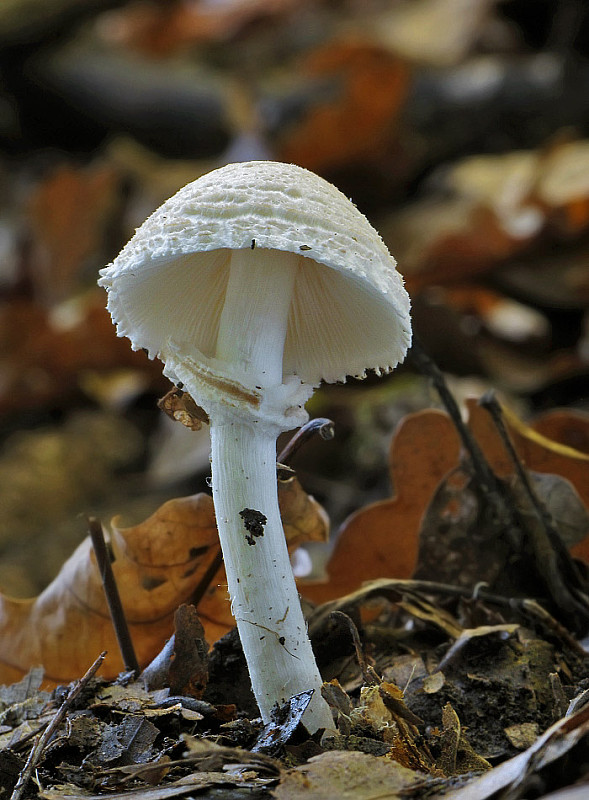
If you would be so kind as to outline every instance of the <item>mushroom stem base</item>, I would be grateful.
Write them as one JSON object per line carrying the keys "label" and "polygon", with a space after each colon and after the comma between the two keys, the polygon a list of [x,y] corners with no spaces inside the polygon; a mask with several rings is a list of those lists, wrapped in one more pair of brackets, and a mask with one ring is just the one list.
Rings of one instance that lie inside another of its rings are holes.
{"label": "mushroom stem base", "polygon": [[310,643],[290,562],[278,506],[277,491],[275,438],[253,424],[226,421],[211,425],[213,497],[233,613],[236,620],[255,695],[264,722],[270,722],[272,708],[300,692],[314,689],[313,697],[303,717],[304,724],[312,733],[320,728],[333,729],[332,713],[321,695],[322,682]]}

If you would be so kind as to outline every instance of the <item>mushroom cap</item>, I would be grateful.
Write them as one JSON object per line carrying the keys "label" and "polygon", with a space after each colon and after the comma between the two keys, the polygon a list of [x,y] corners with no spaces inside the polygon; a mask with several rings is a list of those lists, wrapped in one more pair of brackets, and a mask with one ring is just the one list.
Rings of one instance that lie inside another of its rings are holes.
{"label": "mushroom cap", "polygon": [[288,320],[283,360],[283,376],[297,375],[305,384],[342,381],[349,375],[365,375],[367,369],[390,371],[404,358],[411,339],[410,302],[394,260],[376,230],[344,194],[314,173],[295,165],[268,161],[233,163],[206,174],[181,189],[146,220],[111,265],[102,270],[99,283],[109,291],[108,306],[119,336],[129,336],[134,349],[145,348],[152,358],[172,348],[196,361],[214,359],[219,320],[229,273],[231,250],[256,247],[289,252],[301,256]]}

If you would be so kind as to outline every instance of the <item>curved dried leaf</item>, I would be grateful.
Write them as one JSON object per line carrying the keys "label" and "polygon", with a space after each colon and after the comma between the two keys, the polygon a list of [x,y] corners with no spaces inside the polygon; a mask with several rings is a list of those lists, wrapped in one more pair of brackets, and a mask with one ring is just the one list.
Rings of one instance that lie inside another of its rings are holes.
{"label": "curved dried leaf", "polygon": [[[140,664],[148,663],[158,652],[163,642],[173,629],[173,614],[179,604],[188,600],[216,553],[217,535],[210,496],[202,494],[167,502],[142,524],[124,529],[114,523],[110,540],[113,558],[113,570]],[[109,651],[101,674],[111,677],[123,669],[90,539],[86,538],[64,565],[54,580],[36,599],[18,600],[0,596],[0,637],[2,641],[2,654],[0,658],[0,682],[11,682],[21,677],[34,665],[43,665],[47,682],[67,682],[84,673],[89,659],[104,650]]]}
{"label": "curved dried leaf", "polygon": [[347,165],[355,160],[369,158],[384,149],[394,135],[395,124],[406,99],[410,81],[410,70],[403,62],[378,46],[351,41],[341,41],[326,45],[312,52],[302,67],[303,72],[320,79],[326,76],[337,79],[342,87],[335,100],[312,106],[299,124],[287,133],[280,149],[280,158],[319,172]]}
{"label": "curved dried leaf", "polygon": [[[322,582],[300,582],[301,591],[312,601],[323,602],[353,591],[364,582],[386,577],[404,578],[413,575],[417,562],[420,530],[423,518],[441,481],[459,465],[460,445],[458,434],[447,414],[437,410],[426,410],[408,416],[402,421],[391,444],[389,466],[396,493],[392,498],[367,505],[348,518],[342,526],[331,557],[326,567],[327,579]],[[549,493],[546,482],[544,486],[551,513],[566,527],[572,554],[589,562],[589,537],[583,538],[586,515],[582,513],[581,502],[589,508],[589,455],[569,446],[570,440],[587,442],[589,424],[583,415],[560,416],[551,421],[538,420],[539,429],[563,438],[562,442],[552,440],[522,422],[510,410],[503,408],[505,420],[520,458],[530,472],[556,475]],[[501,479],[513,474],[514,468],[490,416],[474,399],[468,399],[469,426],[494,471]],[[459,484],[456,489],[457,497],[465,490]],[[562,504],[567,505],[568,517],[562,513]],[[579,496],[572,498],[573,488]]]}
{"label": "curved dried leaf", "polygon": [[[212,498],[206,493],[167,501],[150,518],[135,526],[123,528],[116,517],[111,524],[110,543],[113,570],[139,663],[143,667],[154,658],[174,629],[173,616],[179,605],[188,602],[217,556],[219,547]],[[47,683],[69,682],[85,672],[89,658],[105,649],[108,653],[101,672],[104,677],[115,677],[123,668],[91,542],[88,537],[79,546],[50,585],[38,597],[24,600],[0,596],[0,683],[11,683],[21,678],[32,666],[43,665]],[[320,505],[305,493],[295,478],[279,484],[280,504],[289,545],[312,539],[326,539],[329,520]],[[213,580],[199,606],[207,640],[211,643],[234,626],[222,567]]]}
{"label": "curved dried leaf", "polygon": [[352,591],[365,581],[386,577],[410,577],[415,569],[418,549],[418,535],[422,517],[439,482],[458,462],[460,446],[458,435],[447,414],[436,410],[427,410],[406,416],[398,427],[390,448],[389,465],[393,485],[397,492],[392,498],[370,504],[351,515],[343,524],[327,567],[327,581],[319,583],[298,582],[302,593],[314,602],[324,602]]}

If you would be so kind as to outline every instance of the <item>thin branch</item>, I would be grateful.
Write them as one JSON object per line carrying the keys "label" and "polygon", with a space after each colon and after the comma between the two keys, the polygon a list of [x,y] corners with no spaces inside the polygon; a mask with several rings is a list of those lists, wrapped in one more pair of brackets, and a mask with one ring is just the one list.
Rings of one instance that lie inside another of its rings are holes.
{"label": "thin branch", "polygon": [[211,582],[220,568],[223,562],[222,552],[220,546],[217,546],[217,550],[211,563],[203,575],[197,586],[195,588],[188,602],[198,608],[198,605],[208,589]]}
{"label": "thin branch", "polygon": [[140,670],[124,612],[105,541],[101,523],[98,519],[93,517],[88,519],[88,528],[95,554],[113,626],[123,661],[126,670],[133,672],[136,677]]}
{"label": "thin branch", "polygon": [[424,349],[415,333],[414,335],[410,355],[413,362],[419,371],[430,379],[455,427],[472,466],[472,473],[477,483],[481,495],[492,511],[496,523],[500,529],[504,531],[513,547],[517,547],[518,538],[517,511],[513,506],[512,498],[502,490],[501,484],[472,433],[463,420],[457,403],[449,389],[441,371]]}
{"label": "thin branch", "polygon": [[475,476],[482,489],[495,492],[497,485],[496,477],[477,442],[463,420],[457,403],[449,388],[441,371],[433,360],[426,352],[414,333],[410,356],[412,361],[421,373],[430,379],[439,396],[459,435],[463,446],[470,458]]}

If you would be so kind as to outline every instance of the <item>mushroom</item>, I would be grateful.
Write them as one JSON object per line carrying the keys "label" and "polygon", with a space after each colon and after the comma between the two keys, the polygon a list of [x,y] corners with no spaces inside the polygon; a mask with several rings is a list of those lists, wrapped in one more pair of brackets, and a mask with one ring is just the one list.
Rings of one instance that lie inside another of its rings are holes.
{"label": "mushroom", "polygon": [[367,369],[388,372],[404,358],[411,339],[408,297],[392,256],[371,224],[339,190],[315,174],[292,164],[261,161],[231,164],[211,172],[184,187],[146,220],[111,265],[102,270],[99,282],[108,292],[108,307],[119,334],[164,363],[164,374],[187,390],[210,419],[212,491],[229,592],[255,696],[264,722],[270,721],[272,707],[305,690],[315,690],[302,720],[310,731],[333,727],[331,713],[321,694],[322,681],[312,651],[290,563],[278,508],[276,473],[276,441],[278,434],[306,423],[305,405],[320,381],[344,381],[348,375],[365,376]]}

